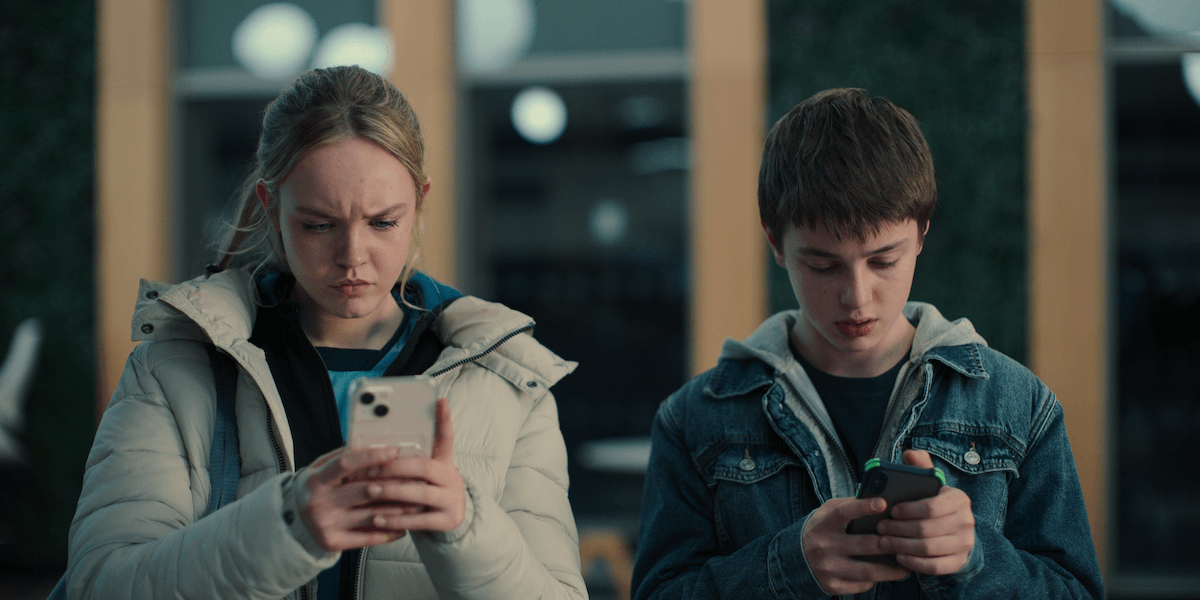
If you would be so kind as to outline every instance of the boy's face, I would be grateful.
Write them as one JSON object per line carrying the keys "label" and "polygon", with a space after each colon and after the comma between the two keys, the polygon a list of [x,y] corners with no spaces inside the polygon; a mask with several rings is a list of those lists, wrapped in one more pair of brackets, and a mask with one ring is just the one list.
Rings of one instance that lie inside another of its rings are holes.
{"label": "boy's face", "polygon": [[851,377],[877,376],[896,364],[908,350],[914,329],[901,312],[910,292],[917,256],[922,248],[917,222],[910,219],[902,222],[881,224],[877,233],[863,240],[852,237],[840,239],[828,229],[790,226],[778,240],[768,230],[767,235],[777,263],[786,269],[802,313],[793,335],[801,353],[817,367],[832,374]]}

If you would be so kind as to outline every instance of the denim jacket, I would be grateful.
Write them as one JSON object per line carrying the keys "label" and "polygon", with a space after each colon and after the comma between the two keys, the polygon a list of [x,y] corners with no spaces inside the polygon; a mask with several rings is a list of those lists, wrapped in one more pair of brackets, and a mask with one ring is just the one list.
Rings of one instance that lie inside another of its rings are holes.
{"label": "denim jacket", "polygon": [[[831,498],[854,495],[855,473],[809,378],[788,349],[788,335],[799,314],[791,310],[771,317],[744,342],[726,340],[718,365],[685,385],[660,405],[652,430],[652,452],[642,502],[638,552],[633,578],[634,598],[757,598],[802,599],[827,597],[808,568],[800,538],[810,513]],[[1015,599],[1104,598],[1100,573],[1060,403],[1051,391],[1025,367],[989,347],[966,319],[949,322],[932,305],[909,302],[903,313],[917,328],[910,357],[900,371],[873,456],[900,463],[903,448],[927,450],[950,484],[969,495],[975,519],[975,545],[964,568],[950,576],[917,575],[904,581],[879,583],[859,598]]]}

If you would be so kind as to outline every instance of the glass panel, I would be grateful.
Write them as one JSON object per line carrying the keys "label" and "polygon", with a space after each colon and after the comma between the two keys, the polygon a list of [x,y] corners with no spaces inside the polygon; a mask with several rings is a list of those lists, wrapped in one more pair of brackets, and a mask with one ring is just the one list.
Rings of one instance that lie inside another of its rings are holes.
{"label": "glass panel", "polygon": [[1113,59],[1114,159],[1116,393],[1115,544],[1116,573],[1110,584],[1113,597],[1200,597],[1200,553],[1195,552],[1194,541],[1200,534],[1200,511],[1196,508],[1200,479],[1190,476],[1186,461],[1200,428],[1200,397],[1193,379],[1200,370],[1200,72],[1189,89],[1183,64],[1189,53],[1200,52],[1200,41],[1180,34],[1200,28],[1199,4],[1118,0],[1109,15],[1109,54]]}
{"label": "glass panel", "polygon": [[686,204],[689,149],[685,131],[684,89],[682,82],[577,85],[554,87],[566,106],[567,126],[561,138],[544,146],[524,140],[511,123],[510,109],[520,87],[480,88],[470,93],[473,140],[468,151],[473,161],[466,177],[474,196],[469,237],[477,247],[463,256],[470,262],[471,291],[531,315],[538,321],[535,336],[552,350],[581,366],[555,387],[562,429],[571,457],[571,501],[580,523],[599,518],[636,524],[644,462],[638,465],[638,443],[626,448],[634,459],[628,464],[597,464],[587,457],[613,458],[613,453],[589,454],[583,443],[648,435],[655,408],[685,380],[684,348],[686,309]]}
{"label": "glass panel", "polygon": [[685,2],[677,0],[606,0],[602,2],[591,0],[537,0],[535,4],[537,26],[530,53],[572,53],[619,50],[666,49],[683,49],[685,42]]}
{"label": "glass panel", "polygon": [[1116,118],[1116,189],[1118,368],[1117,436],[1118,449],[1117,558],[1121,573],[1193,575],[1200,572],[1200,555],[1194,549],[1194,541],[1200,534],[1200,510],[1196,510],[1196,498],[1200,496],[1200,480],[1180,468],[1191,455],[1195,436],[1200,432],[1200,394],[1194,380],[1200,369],[1200,107],[1185,87],[1178,59],[1160,63],[1117,66],[1114,71]]}
{"label": "glass panel", "polygon": [[180,239],[174,264],[173,280],[182,281],[203,273],[204,266],[213,260],[213,237],[223,219],[232,219],[233,195],[250,168],[260,129],[263,110],[271,97],[257,99],[192,101],[180,103],[183,131],[180,141],[182,145],[182,175],[178,192],[182,197],[181,210],[177,217]]}
{"label": "glass panel", "polygon": [[[203,67],[228,67],[237,66],[232,49],[232,40],[236,27],[255,9],[271,2],[264,0],[181,0],[177,5],[177,66],[184,69]],[[293,0],[292,4],[302,9],[310,15],[315,23],[318,35],[322,35],[337,25],[354,22],[372,25],[376,23],[376,0],[340,0],[336,3],[325,0]]]}

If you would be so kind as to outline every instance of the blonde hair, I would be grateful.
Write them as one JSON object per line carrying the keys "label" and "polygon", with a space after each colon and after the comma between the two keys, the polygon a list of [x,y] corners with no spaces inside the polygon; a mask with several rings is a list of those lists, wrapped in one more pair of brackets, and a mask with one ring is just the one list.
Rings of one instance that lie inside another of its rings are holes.
{"label": "blonde hair", "polygon": [[[413,272],[421,250],[423,188],[428,179],[423,169],[424,147],[416,114],[401,92],[386,79],[356,66],[340,66],[306,72],[267,105],[252,171],[245,179],[236,195],[235,223],[227,223],[218,245],[217,267],[223,269],[231,266],[247,268],[254,272],[267,268],[288,270],[280,234],[272,224],[279,214],[279,186],[306,153],[321,145],[359,138],[372,142],[390,153],[408,170],[416,189],[416,211],[408,257],[397,283],[404,284]],[[255,192],[260,180],[270,193],[270,205],[265,208]]]}

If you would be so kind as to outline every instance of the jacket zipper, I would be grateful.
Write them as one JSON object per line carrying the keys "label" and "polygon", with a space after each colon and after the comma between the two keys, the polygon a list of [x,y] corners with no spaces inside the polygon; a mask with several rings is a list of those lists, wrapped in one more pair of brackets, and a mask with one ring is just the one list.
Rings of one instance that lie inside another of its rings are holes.
{"label": "jacket zipper", "polygon": [[[278,471],[281,474],[286,472],[286,464],[284,455],[275,435],[272,427],[273,417],[269,404],[266,404],[266,426],[273,449],[274,449],[277,461]],[[264,398],[264,403],[266,402]]]}
{"label": "jacket zipper", "polygon": [[[909,381],[912,377],[914,371],[920,369],[920,365],[919,367],[907,369],[904,377],[895,395],[889,400],[889,404],[884,416],[883,427],[887,427],[897,406],[897,400],[903,395]],[[882,428],[872,451],[872,456],[877,456],[880,450],[881,444],[885,436],[885,432]],[[897,431],[897,441],[901,438],[901,433],[899,429]]]}
{"label": "jacket zipper", "polygon": [[365,556],[369,548],[362,548],[358,554],[355,572],[356,581],[355,581],[353,598],[356,600],[362,598],[364,577],[365,573]]}
{"label": "jacket zipper", "polygon": [[[843,467],[848,469],[853,479],[854,471],[839,439],[830,433],[828,429],[820,419],[816,418],[815,411],[812,411],[812,402],[801,392],[797,388],[796,393],[799,402],[804,404],[806,409],[814,413],[814,420],[824,438],[830,442]],[[805,461],[800,461],[804,465],[814,486],[814,491],[822,504],[829,499],[824,497],[817,482],[818,478],[810,465]],[[788,436],[784,435],[776,428],[776,432],[781,436],[797,457],[803,454],[793,443]],[[780,400],[780,407],[784,410],[792,410],[786,408],[786,400]],[[769,421],[773,429],[775,427],[774,418],[771,418],[768,412]]]}
{"label": "jacket zipper", "polygon": [[[286,472],[286,464],[283,453],[272,428],[273,415],[268,403],[266,406],[266,426],[271,443],[276,455],[278,470],[281,474]],[[310,583],[306,583],[298,589],[300,600],[309,600],[309,587]]]}
{"label": "jacket zipper", "polygon": [[820,427],[823,435],[825,435],[828,440],[832,441],[843,466],[849,474],[852,481],[856,484],[858,484],[855,467],[851,462],[844,449],[841,440],[836,435],[832,435],[823,422],[819,419],[814,419]]}
{"label": "jacket zipper", "polygon": [[479,359],[494,351],[500,346],[515,336],[533,329],[534,324],[530,324],[506,334],[491,346],[477,354],[458,361],[446,367],[428,375],[427,377],[432,378],[439,376],[454,369]]}
{"label": "jacket zipper", "polygon": [[[433,378],[439,376],[471,362],[475,361],[493,352],[507,341],[520,334],[532,330],[535,324],[531,323],[503,336],[493,344],[484,350],[476,354],[458,361],[425,377]],[[355,572],[356,580],[354,584],[354,600],[361,600],[363,591],[363,583],[365,576],[365,558],[368,548],[362,548],[358,555]],[[301,598],[307,598],[306,594]]]}

